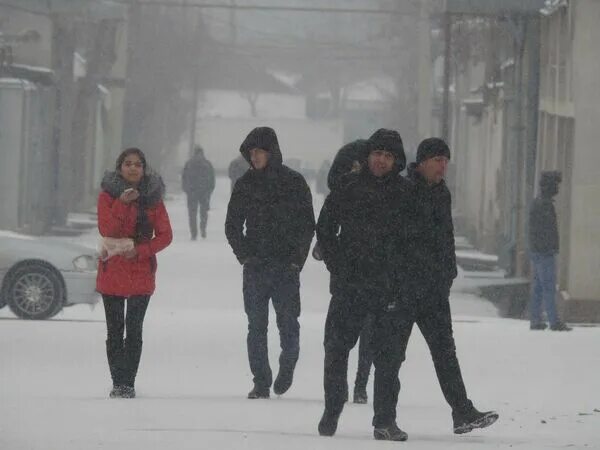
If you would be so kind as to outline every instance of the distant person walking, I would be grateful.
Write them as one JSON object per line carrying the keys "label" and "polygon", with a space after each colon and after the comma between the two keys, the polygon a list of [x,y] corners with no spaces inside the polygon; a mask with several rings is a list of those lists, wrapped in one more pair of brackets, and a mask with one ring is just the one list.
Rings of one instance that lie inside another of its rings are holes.
{"label": "distant person walking", "polygon": [[530,306],[530,330],[543,330],[547,328],[547,324],[542,319],[542,304],[544,305],[551,330],[556,331],[568,331],[572,329],[559,319],[556,307],[556,255],[559,251],[559,239],[556,213],[553,201],[554,196],[558,195],[561,178],[560,172],[552,171],[541,172],[539,185],[541,194],[533,200],[529,215],[529,232],[530,256],[533,269],[533,282]]}
{"label": "distant person walking", "polygon": [[142,326],[150,298],[154,291],[157,262],[156,254],[172,242],[172,230],[163,199],[165,188],[161,178],[148,168],[144,154],[138,148],[128,148],[118,157],[115,171],[106,173],[102,181],[97,207],[99,232],[103,239],[103,247],[97,275],[97,291],[102,294],[106,317],[107,333],[106,348],[109,367],[113,383],[109,397],[132,398],[136,395],[134,386],[142,350]]}
{"label": "distant person walking", "polygon": [[236,182],[250,167],[249,162],[241,155],[239,155],[229,163],[228,174],[230,179],[231,185],[231,190],[233,193],[233,189]]}
{"label": "distant person walking", "polygon": [[198,232],[197,217],[199,208],[200,216],[200,232],[202,238],[206,238],[206,230],[208,218],[208,212],[210,208],[210,199],[215,187],[215,176],[213,166],[204,155],[204,151],[200,146],[196,146],[194,155],[184,166],[182,177],[182,188],[187,196],[187,202],[191,239],[196,241]]}

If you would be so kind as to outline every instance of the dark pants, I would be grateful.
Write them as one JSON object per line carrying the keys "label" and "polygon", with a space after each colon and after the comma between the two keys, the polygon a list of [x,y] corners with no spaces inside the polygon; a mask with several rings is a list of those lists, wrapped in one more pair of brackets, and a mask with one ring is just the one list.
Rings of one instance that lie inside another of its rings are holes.
{"label": "dark pants", "polygon": [[[366,387],[373,354],[373,343],[374,331],[379,325],[383,312],[373,311],[367,300],[367,296],[355,291],[342,292],[338,290],[332,297],[330,304],[325,326],[324,350],[325,348],[324,374],[325,408],[332,413],[337,414],[341,413],[345,402],[348,397],[348,385],[347,381],[349,352],[356,344],[359,338],[363,341],[359,347],[359,365],[355,387]],[[382,403],[382,399],[377,397],[377,392],[384,396],[383,389],[375,389],[374,407]],[[375,373],[375,385],[379,383],[384,372],[380,371],[378,380],[378,372]]]}
{"label": "dark pants", "polygon": [[[110,372],[114,385],[134,386],[136,376],[142,352],[142,334],[143,322],[149,301],[150,296],[133,296],[128,298],[117,296],[103,295],[103,301],[106,315],[107,333],[106,347]],[[125,302],[127,303],[125,315]]]}
{"label": "dark pants", "polygon": [[272,372],[269,364],[267,335],[269,319],[269,300],[272,300],[276,315],[276,322],[279,330],[281,351],[279,359],[280,369],[293,371],[299,356],[299,334],[300,326],[298,320],[300,313],[299,272],[291,268],[257,266],[245,264],[243,271],[243,287],[244,305],[248,320],[247,346],[249,362],[255,386],[262,389],[270,388],[272,381]]}
{"label": "dark pants", "polygon": [[[375,378],[377,380],[379,369],[384,372],[380,383],[375,386],[375,398],[382,401],[374,417],[373,426],[387,425],[395,421],[397,400],[400,387],[398,372],[405,355],[413,324],[417,324],[430,350],[438,380],[445,399],[455,413],[459,414],[469,412],[473,407],[472,402],[468,399],[456,353],[455,343],[453,337],[450,308],[447,291],[434,288],[415,293],[412,306],[409,305],[406,309],[383,316],[383,321],[375,326],[373,339]],[[378,388],[383,391],[378,393]]]}
{"label": "dark pants", "polygon": [[206,235],[206,229],[208,217],[208,212],[210,208],[209,196],[202,194],[187,194],[187,201],[189,221],[189,226],[192,239],[196,239],[198,232],[197,218],[198,216],[198,208],[200,212],[200,226],[201,234],[204,238]]}
{"label": "dark pants", "polygon": [[373,361],[372,346],[373,321],[374,319],[372,314],[368,314],[365,319],[365,321],[359,337],[358,363],[354,387],[355,392],[365,391],[367,386],[371,367]]}

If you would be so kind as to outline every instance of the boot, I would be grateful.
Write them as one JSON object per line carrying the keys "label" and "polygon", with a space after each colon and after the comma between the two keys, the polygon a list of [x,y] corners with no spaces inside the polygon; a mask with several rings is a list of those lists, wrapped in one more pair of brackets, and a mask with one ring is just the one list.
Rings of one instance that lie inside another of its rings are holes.
{"label": "boot", "polygon": [[132,387],[135,385],[135,381],[141,357],[143,341],[135,341],[127,338],[125,341],[124,356],[125,361],[123,378],[120,384]]}
{"label": "boot", "polygon": [[268,388],[262,388],[255,385],[253,389],[249,392],[247,398],[250,399],[269,399],[270,397],[270,389]]}
{"label": "boot", "polygon": [[500,416],[494,411],[480,412],[477,409],[473,408],[471,410],[465,413],[457,413],[453,412],[452,417],[453,415],[454,433],[457,434],[462,434],[467,433],[477,428],[484,428],[493,424]]}
{"label": "boot", "polygon": [[329,437],[334,435],[337,429],[339,418],[342,412],[336,412],[328,411],[326,408],[318,425],[318,431],[321,436],[327,436]]}
{"label": "boot", "polygon": [[109,368],[113,384],[113,388],[123,385],[124,371],[124,355],[123,340],[110,340],[106,340],[106,349]]}
{"label": "boot", "polygon": [[374,438],[377,440],[400,441],[406,441],[408,438],[408,434],[399,428],[395,422],[388,426],[382,427],[374,427]]}

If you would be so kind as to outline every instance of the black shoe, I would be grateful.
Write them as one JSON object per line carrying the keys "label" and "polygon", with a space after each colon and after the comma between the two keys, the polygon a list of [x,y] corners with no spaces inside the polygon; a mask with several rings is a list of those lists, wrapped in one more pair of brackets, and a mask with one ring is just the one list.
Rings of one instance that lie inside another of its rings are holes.
{"label": "black shoe", "polygon": [[495,411],[480,412],[474,408],[471,411],[465,414],[457,414],[453,413],[454,433],[457,434],[462,434],[467,433],[477,428],[485,428],[495,423],[499,416]]}
{"label": "black shoe", "polygon": [[408,434],[399,428],[395,422],[390,425],[385,427],[374,427],[374,438],[377,440],[400,441],[406,441],[408,438]]}
{"label": "black shoe", "polygon": [[550,326],[550,329],[553,331],[573,331],[571,330],[573,329],[563,322],[560,322],[560,321]]}
{"label": "black shoe", "polygon": [[132,386],[121,386],[121,398],[135,398],[136,396],[136,392],[134,387]]}
{"label": "black shoe", "polygon": [[121,398],[122,396],[122,390],[123,386],[119,385],[113,385],[113,387],[109,394],[109,398]]}
{"label": "black shoe", "polygon": [[197,240],[197,236],[191,236],[191,239],[192,241],[196,241]]}
{"label": "black shoe", "polygon": [[530,326],[530,330],[544,330],[548,327],[546,323],[544,322],[539,322],[535,323],[531,323]]}
{"label": "black shoe", "polygon": [[274,393],[277,395],[281,395],[288,391],[292,384],[294,371],[293,369],[285,368],[280,368],[279,372],[274,382],[273,387]]}
{"label": "black shoe", "polygon": [[354,389],[353,403],[358,404],[367,404],[368,402],[368,397],[367,393],[365,389]]}
{"label": "black shoe", "polygon": [[250,399],[269,399],[270,397],[270,389],[268,388],[260,388],[255,386],[248,394],[247,398]]}
{"label": "black shoe", "polygon": [[325,409],[322,417],[318,425],[318,431],[321,436],[333,436],[337,429],[339,418],[341,413],[334,413]]}
{"label": "black shoe", "polygon": [[206,230],[201,230],[201,236],[204,240],[207,237]]}

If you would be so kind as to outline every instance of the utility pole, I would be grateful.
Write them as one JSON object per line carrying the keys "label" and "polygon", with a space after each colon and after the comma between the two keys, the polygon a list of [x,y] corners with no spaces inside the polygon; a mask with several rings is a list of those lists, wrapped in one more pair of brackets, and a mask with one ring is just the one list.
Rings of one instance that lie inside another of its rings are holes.
{"label": "utility pole", "polygon": [[441,136],[447,143],[449,139],[449,99],[450,77],[450,65],[451,43],[451,16],[449,12],[444,12],[443,20],[444,26],[444,42],[445,40],[443,75],[443,97],[441,123]]}
{"label": "utility pole", "polygon": [[[199,100],[200,57],[200,52],[194,52],[193,76],[192,87],[193,103],[190,118],[191,122],[190,124],[189,147],[189,156],[193,156],[194,152],[196,134],[197,112]],[[201,9],[197,11],[197,12],[194,36],[194,43],[201,43],[202,35],[201,37],[202,15]]]}

